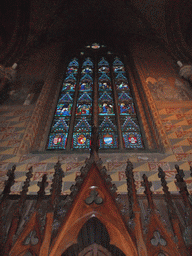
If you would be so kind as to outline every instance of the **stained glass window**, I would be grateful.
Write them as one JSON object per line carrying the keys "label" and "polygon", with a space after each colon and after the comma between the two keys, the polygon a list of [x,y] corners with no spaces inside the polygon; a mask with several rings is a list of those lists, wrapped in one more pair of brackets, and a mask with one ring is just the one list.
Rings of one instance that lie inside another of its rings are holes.
{"label": "stained glass window", "polygon": [[[101,50],[99,44],[93,44],[85,50],[85,54],[80,54],[78,59],[75,58],[70,61],[67,67],[53,120],[48,140],[47,149],[58,150],[89,150],[91,141],[91,134],[93,122],[98,127],[99,141],[99,146],[101,150],[120,149],[120,150],[133,149],[144,149],[141,134],[133,99],[125,67],[123,61],[118,57],[114,58],[112,52],[109,56],[107,49],[103,57],[96,54]],[[87,55],[86,51],[94,51],[94,54]]]}

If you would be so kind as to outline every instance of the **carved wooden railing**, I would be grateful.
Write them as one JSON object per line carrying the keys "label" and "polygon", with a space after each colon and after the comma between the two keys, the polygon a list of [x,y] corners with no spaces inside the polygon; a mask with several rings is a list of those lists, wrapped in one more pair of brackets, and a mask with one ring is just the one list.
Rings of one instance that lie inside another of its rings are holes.
{"label": "carved wooden railing", "polygon": [[[116,193],[116,187],[111,184],[111,177],[106,172],[99,159],[95,162],[94,158],[90,157],[86,162],[86,166],[81,169],[81,176],[76,177],[76,184],[71,186],[71,194],[67,196],[61,196],[62,180],[64,177],[64,173],[59,162],[54,167],[55,171],[51,188],[50,195],[45,195],[45,189],[47,185],[46,175],[43,176],[42,181],[38,183],[39,190],[36,196],[30,199],[27,194],[33,174],[31,167],[26,174],[26,180],[22,188],[20,195],[11,195],[11,187],[15,181],[15,174],[16,166],[14,165],[7,173],[8,178],[3,191],[0,197],[0,221],[1,225],[0,230],[0,245],[1,255],[24,255],[27,251],[34,255],[44,256],[49,254],[53,239],[57,234],[60,225],[73,203],[74,198],[77,196],[93,162],[97,165],[106,184],[109,184],[109,190],[113,197]],[[171,230],[167,229],[164,221],[161,215],[162,209],[158,209],[154,198],[156,197],[151,190],[152,183],[148,181],[148,177],[144,174],[142,184],[145,189],[145,197],[137,195],[136,187],[134,177],[134,171],[132,163],[128,160],[125,172],[127,179],[127,183],[128,193],[125,200],[127,200],[127,207],[122,208],[122,212],[129,231],[134,238],[139,255],[173,255],[177,255],[188,256],[192,251],[192,210],[191,197],[184,179],[184,173],[177,164],[175,167],[177,173],[175,177],[175,183],[179,190],[180,195],[177,196],[184,206],[184,224],[182,223],[176,206],[174,197],[169,190],[166,179],[166,174],[159,166],[158,175],[161,181],[162,189],[165,195],[157,196],[167,205],[167,212]],[[143,211],[140,202],[144,199],[148,201],[147,219],[143,220]],[[34,200],[33,206],[27,215],[23,214],[27,203],[26,200]],[[125,196],[119,195],[115,197],[114,202],[123,203]],[[9,210],[9,201],[16,198],[15,202]],[[92,156],[98,150],[92,147]],[[190,168],[191,174],[192,177],[192,168]]]}

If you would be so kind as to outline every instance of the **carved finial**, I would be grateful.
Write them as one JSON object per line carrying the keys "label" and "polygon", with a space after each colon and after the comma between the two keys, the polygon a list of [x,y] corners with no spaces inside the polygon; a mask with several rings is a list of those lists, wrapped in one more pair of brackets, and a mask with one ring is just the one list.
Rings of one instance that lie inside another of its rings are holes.
{"label": "carved finial", "polygon": [[167,204],[169,214],[171,214],[171,217],[175,217],[176,216],[175,214],[175,210],[172,200],[171,195],[169,191],[169,189],[167,185],[167,183],[165,179],[166,174],[165,173],[162,169],[161,167],[158,168],[159,174],[158,172],[158,177],[161,178],[161,184],[163,188],[164,194],[165,197],[164,197]]}
{"label": "carved finial", "polygon": [[176,184],[177,186],[180,190],[181,195],[183,193],[184,193],[188,196],[189,194],[186,183],[183,178],[184,178],[185,175],[182,169],[180,169],[178,165],[175,165],[175,169],[177,170],[177,173],[175,177],[177,181]]}
{"label": "carved finial", "polygon": [[152,183],[148,181],[148,177],[144,174],[143,177],[144,182],[143,180],[142,185],[143,186],[145,187],[145,189],[144,193],[146,194],[148,201],[150,209],[154,209],[155,208],[154,205],[152,198],[152,192],[150,188],[152,187]]}
{"label": "carved finial", "polygon": [[18,205],[21,206],[20,209],[21,211],[22,206],[26,199],[27,194],[30,183],[30,180],[33,175],[32,173],[33,171],[31,166],[26,174],[26,178],[27,177],[22,188],[22,190],[20,194],[21,195]]}
{"label": "carved finial", "polygon": [[62,184],[62,178],[65,176],[63,170],[62,170],[60,162],[58,161],[54,167],[55,171],[51,187],[51,193],[50,206],[50,210],[52,211],[61,192]]}
{"label": "carved finial", "polygon": [[140,212],[140,208],[137,199],[136,188],[135,183],[133,171],[133,165],[128,159],[125,173],[127,178],[127,188],[128,192],[129,206],[129,212],[130,218],[133,218],[134,216],[134,211]]}
{"label": "carved finial", "polygon": [[4,200],[6,196],[8,196],[11,190],[11,186],[14,184],[15,180],[15,174],[14,174],[16,169],[16,165],[13,165],[10,171],[9,169],[7,173],[8,178],[9,179],[5,181],[5,186],[0,198],[0,203]]}
{"label": "carved finial", "polygon": [[41,198],[45,195],[45,189],[48,185],[47,179],[47,175],[45,173],[42,178],[42,181],[37,183],[37,187],[38,185],[40,189],[39,189],[38,193],[38,197]]}

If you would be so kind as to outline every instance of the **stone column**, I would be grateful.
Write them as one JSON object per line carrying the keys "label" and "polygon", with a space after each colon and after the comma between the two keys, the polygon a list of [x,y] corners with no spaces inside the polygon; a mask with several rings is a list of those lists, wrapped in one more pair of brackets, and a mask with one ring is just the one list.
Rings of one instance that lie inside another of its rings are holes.
{"label": "stone column", "polygon": [[178,64],[180,68],[179,75],[183,78],[190,82],[192,85],[192,65],[184,65],[179,61],[177,61],[177,65]]}

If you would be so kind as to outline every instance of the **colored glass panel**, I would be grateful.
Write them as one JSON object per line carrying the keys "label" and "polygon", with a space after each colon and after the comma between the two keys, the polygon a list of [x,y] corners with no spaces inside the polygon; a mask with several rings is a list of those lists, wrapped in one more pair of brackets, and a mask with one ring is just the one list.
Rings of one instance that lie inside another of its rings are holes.
{"label": "colored glass panel", "polygon": [[79,91],[92,91],[92,82],[86,81],[88,82],[84,81],[86,82],[82,82],[80,83],[80,87]]}
{"label": "colored glass panel", "polygon": [[65,149],[66,145],[67,139],[68,134],[66,133],[67,134],[63,133],[51,133],[49,136],[48,144],[47,149]]}
{"label": "colored glass panel", "polygon": [[74,96],[75,89],[79,64],[78,65],[78,60],[74,58],[68,65],[66,73],[66,77],[64,80],[61,90],[61,92],[56,109],[52,125],[50,134],[49,135],[47,149],[65,149],[66,147],[67,140],[69,128],[69,124],[71,119],[71,112],[73,104]]}
{"label": "colored glass panel", "polygon": [[82,65],[82,69],[81,73],[79,91],[77,102],[76,113],[76,118],[75,125],[73,133],[73,141],[72,148],[75,149],[89,149],[90,147],[91,135],[91,127],[90,122],[91,124],[92,106],[92,97],[93,75],[93,63],[91,59],[90,58],[86,58]]}
{"label": "colored glass panel", "polygon": [[124,147],[127,148],[134,149],[139,148],[143,148],[143,146],[141,138],[141,134],[138,132],[123,132],[123,137]]}
{"label": "colored glass panel", "polygon": [[137,120],[133,101],[129,87],[128,80],[126,76],[124,65],[120,59],[115,57],[115,61],[113,63],[113,71],[115,80],[115,84],[117,92],[118,102],[118,107],[120,118],[121,127],[123,138],[124,148],[128,149],[143,148],[142,139],[141,141],[141,136]]}
{"label": "colored glass panel", "polygon": [[[92,121],[93,115],[92,111],[93,103],[93,88],[95,73],[98,79],[96,98],[98,102],[94,102],[95,106],[98,106],[98,114],[99,146],[102,149],[117,149],[119,146],[118,128],[116,127],[121,127],[123,144],[125,149],[142,149],[143,147],[139,125],[137,119],[132,96],[131,93],[123,62],[119,58],[115,58],[111,68],[109,62],[104,57],[100,59],[97,66],[99,70],[94,70],[94,65],[92,59],[87,56],[82,63],[81,72],[79,72],[79,64],[76,58],[72,59],[68,65],[62,87],[49,136],[47,149],[65,149],[69,130],[69,126],[73,127],[73,137],[70,146],[73,149],[89,149],[91,141]],[[75,116],[71,121],[71,114],[75,107]],[[113,81],[110,74],[110,73],[110,68],[113,72]],[[113,104],[116,96],[117,105]],[[121,122],[117,126],[117,120]],[[73,107],[74,101],[76,105]],[[72,121],[72,126],[69,125]]]}

